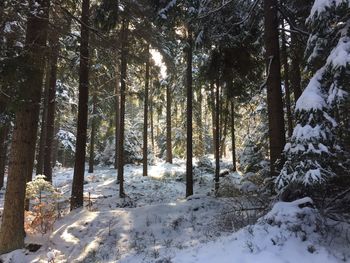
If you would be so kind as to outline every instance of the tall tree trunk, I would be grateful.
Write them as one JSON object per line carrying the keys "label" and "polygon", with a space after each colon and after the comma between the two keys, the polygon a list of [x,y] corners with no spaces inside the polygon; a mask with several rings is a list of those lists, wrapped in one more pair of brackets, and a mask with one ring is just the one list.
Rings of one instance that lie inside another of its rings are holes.
{"label": "tall tree trunk", "polygon": [[50,76],[49,80],[48,103],[47,114],[46,129],[47,127],[46,134],[45,150],[44,161],[44,173],[48,181],[52,182],[53,154],[53,146],[55,135],[55,127],[56,95],[57,69],[58,60],[59,52],[59,37],[57,32],[52,32],[49,36],[49,40],[52,51],[50,62]]}
{"label": "tall tree trunk", "polygon": [[26,34],[26,43],[25,48],[27,51],[24,60],[24,64],[28,66],[23,73],[25,77],[20,87],[20,92],[22,104],[16,113],[16,117],[11,148],[7,186],[4,205],[4,210],[0,234],[0,254],[6,253],[24,246],[24,206],[26,182],[26,178],[32,173],[39,116],[41,93],[43,81],[43,73],[44,57],[47,35],[49,10],[50,0],[37,0],[34,4],[30,1],[30,11],[28,15]]}
{"label": "tall tree trunk", "polygon": [[237,170],[236,167],[236,153],[235,136],[235,117],[234,102],[234,98],[232,98],[231,101],[231,135],[232,157],[233,172],[235,172]]}
{"label": "tall tree trunk", "polygon": [[0,190],[4,185],[4,180],[6,165],[7,147],[8,147],[7,140],[9,131],[9,127],[10,128],[8,123],[6,123],[0,125]]}
{"label": "tall tree trunk", "polygon": [[121,74],[120,105],[120,122],[119,129],[120,127],[118,142],[118,173],[119,191],[119,195],[122,199],[125,197],[124,186],[124,147],[125,125],[125,94],[126,90],[127,70],[128,43],[128,21],[125,19],[123,19],[122,26],[122,40],[121,63]]}
{"label": "tall tree trunk", "polygon": [[204,148],[203,129],[203,124],[202,115],[203,117],[202,110],[203,96],[201,88],[199,88],[198,97],[198,105],[197,120],[199,139],[199,143],[198,148],[199,146],[199,153],[198,151],[199,156],[203,156],[204,154]]}
{"label": "tall tree trunk", "polygon": [[[287,52],[286,40],[286,36],[284,31],[282,31],[281,36],[282,43],[281,52],[281,56],[284,69],[284,79],[285,97],[285,101],[287,120],[287,127],[288,137],[290,138],[292,135],[293,129],[293,125],[291,107],[290,93],[289,76],[289,68]],[[282,26],[284,29],[284,20],[282,20]]]}
{"label": "tall tree trunk", "polygon": [[150,125],[151,135],[151,139],[152,149],[155,154],[155,147],[154,130],[154,113],[153,109],[154,103],[153,97],[154,93],[154,85],[152,85],[152,89],[150,101]]}
{"label": "tall tree trunk", "polygon": [[220,165],[220,131],[219,133],[220,125],[220,81],[218,77],[216,84],[215,103],[215,192],[216,194],[219,189],[219,185]]}
{"label": "tall tree trunk", "polygon": [[36,174],[43,174],[44,159],[45,153],[46,132],[47,128],[46,124],[47,122],[47,107],[48,103],[49,83],[49,79],[50,71],[49,66],[47,66],[45,72],[45,80],[42,109],[41,123],[40,130],[40,137],[38,153],[37,157]]}
{"label": "tall tree trunk", "polygon": [[120,74],[118,65],[116,65],[116,73],[115,100],[115,157],[114,168],[117,169],[118,167],[118,142],[120,126],[120,89],[119,85],[120,83],[120,79],[119,74]]}
{"label": "tall tree trunk", "polygon": [[[225,155],[225,143],[227,135],[228,121],[228,113],[227,115],[228,108],[228,104],[226,103],[223,104],[225,105],[221,104],[224,109],[226,109],[222,111],[221,114],[223,122],[221,123],[222,133],[221,131],[221,136],[220,141],[221,139],[220,146],[220,158],[224,158],[222,157],[227,155]],[[224,119],[223,116],[223,115],[225,115]]]}
{"label": "tall tree trunk", "polygon": [[172,123],[171,110],[171,88],[170,84],[167,84],[166,89],[166,134],[166,162],[171,163],[173,162],[172,151],[172,135],[171,131],[172,127],[171,121]]}
{"label": "tall tree trunk", "polygon": [[215,119],[216,113],[216,100],[215,89],[214,82],[213,80],[210,84],[210,88],[212,100],[212,105],[211,109],[212,117],[212,129],[213,141],[212,139],[213,147],[213,154],[215,159],[216,149],[216,123]]}
{"label": "tall tree trunk", "polygon": [[265,33],[265,45],[268,71],[267,82],[267,96],[268,108],[269,130],[270,154],[270,167],[271,175],[276,175],[275,166],[276,160],[280,158],[285,144],[285,134],[283,110],[283,106],[281,86],[280,64],[279,45],[278,25],[277,8],[277,0],[264,0]]}
{"label": "tall tree trunk", "polygon": [[292,32],[291,35],[291,77],[290,82],[291,80],[291,85],[292,91],[293,89],[295,104],[297,100],[298,100],[302,93],[301,84],[301,71],[300,67],[301,63],[301,57],[304,51],[300,49],[297,39],[297,34]]}
{"label": "tall tree trunk", "polygon": [[[57,135],[60,129],[61,115],[59,114],[58,114],[56,119],[55,117],[54,130],[54,139],[53,146],[52,163],[52,167],[54,167],[56,165],[59,148],[59,137],[58,139]],[[64,164],[65,163],[62,163],[63,167],[65,167]]]}
{"label": "tall tree trunk", "polygon": [[147,43],[146,52],[146,65],[145,80],[144,109],[144,114],[143,135],[143,176],[147,176],[148,175],[147,171],[148,163],[148,112],[149,82],[150,61],[149,50],[149,46]]}
{"label": "tall tree trunk", "polygon": [[192,30],[188,27],[188,32],[187,46],[185,51],[186,53],[186,60],[187,64],[186,73],[186,80],[187,114],[187,135],[186,158],[186,197],[193,195],[193,166],[192,159],[193,155],[192,136],[192,127],[193,111],[192,107],[193,107],[192,103],[193,99],[192,80],[192,55],[193,43]]}
{"label": "tall tree trunk", "polygon": [[71,204],[71,210],[84,206],[83,205],[84,176],[85,164],[86,146],[87,136],[88,103],[89,74],[89,27],[88,29],[89,22],[89,14],[90,0],[82,0],[81,31],[80,58],[79,83],[79,93],[78,116],[78,121],[76,141],[75,161],[73,181],[72,185]]}
{"label": "tall tree trunk", "polygon": [[95,146],[96,133],[97,125],[97,97],[96,93],[94,93],[93,98],[93,110],[92,114],[93,114],[91,122],[91,126],[90,143],[89,165],[88,173],[93,173],[94,169],[94,162],[95,156],[94,152]]}

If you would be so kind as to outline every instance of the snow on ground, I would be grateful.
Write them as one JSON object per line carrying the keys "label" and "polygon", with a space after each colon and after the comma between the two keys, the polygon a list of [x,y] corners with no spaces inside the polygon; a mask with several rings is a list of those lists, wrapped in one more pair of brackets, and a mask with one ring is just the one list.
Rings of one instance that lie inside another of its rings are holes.
{"label": "snow on ground", "polygon": [[[158,262],[188,263],[195,262],[243,262],[296,262],[300,263],[319,262],[345,262],[348,258],[345,252],[333,251],[329,252],[320,235],[313,232],[313,222],[317,222],[317,213],[311,208],[307,206],[300,208],[299,205],[310,200],[304,200],[291,203],[277,203],[269,213],[255,224],[246,227],[231,235],[228,230],[238,230],[241,226],[231,225],[236,219],[225,217],[239,200],[232,198],[215,198],[212,193],[213,183],[213,174],[204,170],[196,170],[195,183],[195,195],[185,199],[185,163],[179,160],[172,164],[160,163],[149,167],[149,174],[147,178],[142,176],[142,166],[130,165],[125,166],[125,187],[127,198],[121,200],[118,196],[118,186],[116,182],[116,170],[99,166],[93,174],[87,174],[84,187],[86,199],[89,195],[93,204],[72,212],[57,220],[53,232],[45,236],[28,236],[26,242],[43,245],[37,252],[29,252],[25,250],[18,250],[3,256],[3,262],[34,263],[48,262],[48,257],[55,255],[55,263],[94,262],[120,262],[125,263]],[[54,185],[60,189],[65,197],[70,197],[73,169],[61,169],[54,172]],[[235,173],[226,177],[232,183],[239,183],[239,174]],[[307,227],[300,229],[296,228],[299,219]],[[63,201],[60,208],[65,215],[66,208]]]}

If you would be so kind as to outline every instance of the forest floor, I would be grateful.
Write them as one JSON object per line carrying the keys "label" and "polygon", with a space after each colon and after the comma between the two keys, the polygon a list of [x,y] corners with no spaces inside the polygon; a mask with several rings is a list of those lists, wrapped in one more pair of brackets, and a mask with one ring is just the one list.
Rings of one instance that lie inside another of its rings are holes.
{"label": "forest floor", "polygon": [[[319,218],[317,212],[306,204],[312,202],[307,198],[290,203],[278,203],[256,222],[257,217],[262,215],[251,209],[258,204],[258,197],[251,199],[244,195],[237,197],[225,197],[215,198],[213,192],[213,175],[210,171],[197,169],[195,173],[195,195],[185,199],[185,162],[179,160],[172,164],[158,163],[149,167],[149,177],[142,177],[142,166],[130,165],[125,166],[125,190],[127,198],[118,198],[118,186],[116,182],[116,170],[104,167],[96,167],[95,172],[86,176],[84,188],[86,199],[90,199],[83,208],[67,214],[68,203],[63,201],[61,205],[62,217],[56,221],[53,231],[45,235],[27,235],[26,242],[43,245],[38,251],[32,252],[22,249],[2,256],[3,262],[25,263],[30,262],[48,262],[48,251],[55,253],[55,263],[66,262],[112,262],[135,263],[143,262],[174,263],[207,262],[235,262],[239,263],[252,262],[294,262],[303,263],[350,262],[350,242],[345,242],[350,228],[344,225],[341,232],[338,227],[331,227],[335,234],[322,235],[317,229],[319,225]],[[73,169],[58,169],[53,176],[54,186],[60,189],[66,199],[70,196]],[[244,185],[241,174],[231,173],[224,178],[222,187],[235,185],[238,190]],[[3,201],[3,195],[1,195],[1,208]]]}

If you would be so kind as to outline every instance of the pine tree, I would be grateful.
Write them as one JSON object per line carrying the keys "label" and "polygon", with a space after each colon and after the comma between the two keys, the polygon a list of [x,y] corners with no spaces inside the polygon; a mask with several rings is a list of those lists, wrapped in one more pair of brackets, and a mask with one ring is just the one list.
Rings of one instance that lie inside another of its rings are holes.
{"label": "pine tree", "polygon": [[83,0],[82,5],[81,41],[80,50],[80,58],[79,81],[79,96],[78,115],[77,140],[76,144],[75,161],[72,187],[71,202],[71,210],[83,206],[83,198],[85,163],[87,133],[88,98],[89,78],[89,27],[88,29],[89,21],[90,0]]}
{"label": "pine tree", "polygon": [[315,2],[308,20],[308,24],[311,31],[306,52],[308,56],[309,69],[313,75],[308,85],[297,102],[296,107],[296,116],[297,122],[290,140],[286,145],[284,151],[286,161],[276,181],[276,186],[279,191],[287,193],[283,198],[294,198],[299,197],[295,192],[301,188],[305,188],[299,195],[315,194],[315,189],[323,185],[331,178],[339,174],[341,161],[339,153],[342,149],[341,141],[337,138],[336,129],[338,125],[334,118],[336,108],[343,103],[349,89],[350,50],[349,25],[350,19],[346,15],[350,5],[350,1],[332,2]]}
{"label": "pine tree", "polygon": [[11,148],[11,152],[6,195],[5,196],[4,211],[0,233],[0,254],[6,253],[13,250],[24,247],[24,206],[26,182],[27,177],[32,175],[35,151],[35,145],[38,126],[40,105],[41,92],[43,79],[44,51],[46,45],[50,0],[40,0],[42,1],[30,2],[30,7],[31,11],[28,15],[26,34],[26,55],[23,59],[23,63],[27,66],[26,70],[23,74],[24,78],[22,83],[20,83],[20,94],[23,101],[16,113],[16,117]]}

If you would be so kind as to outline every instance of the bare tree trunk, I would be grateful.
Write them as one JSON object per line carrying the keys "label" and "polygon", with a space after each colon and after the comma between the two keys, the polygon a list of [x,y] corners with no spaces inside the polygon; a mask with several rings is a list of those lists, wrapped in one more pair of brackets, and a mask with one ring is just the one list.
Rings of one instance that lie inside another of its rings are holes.
{"label": "bare tree trunk", "polygon": [[150,61],[149,50],[149,46],[147,43],[146,52],[146,67],[145,80],[144,109],[144,114],[143,135],[143,176],[147,176],[148,175],[147,171],[148,163],[148,112],[149,82]]}
{"label": "bare tree trunk", "polygon": [[90,0],[82,0],[81,31],[80,59],[79,82],[79,93],[78,116],[78,123],[76,141],[75,161],[73,181],[72,185],[71,204],[71,210],[84,206],[83,205],[84,177],[85,163],[87,132],[88,104],[89,72],[89,19]]}
{"label": "bare tree trunk", "polygon": [[126,90],[127,68],[128,44],[128,21],[125,19],[123,19],[122,26],[122,38],[121,71],[121,77],[120,104],[121,102],[120,109],[120,127],[118,149],[119,150],[118,155],[118,172],[119,192],[119,196],[123,198],[125,197],[124,186],[124,147],[125,125],[125,94]]}
{"label": "bare tree trunk", "polygon": [[204,147],[203,130],[203,124],[202,115],[203,117],[202,110],[203,96],[201,88],[199,88],[198,99],[198,114],[197,112],[198,118],[197,117],[198,123],[199,142],[199,156],[203,156],[204,154]]}
{"label": "bare tree trunk", "polygon": [[220,81],[218,77],[216,84],[215,103],[215,192],[216,194],[219,189],[219,185],[220,165],[220,131],[219,133],[220,125]]}
{"label": "bare tree trunk", "polygon": [[[53,168],[56,165],[58,153],[59,147],[59,137],[58,139],[57,135],[60,129],[60,126],[61,118],[59,113],[57,116],[57,118],[55,118],[54,131],[54,139],[53,146],[52,163]],[[63,167],[65,167],[64,165]]]}
{"label": "bare tree trunk", "polygon": [[210,88],[212,100],[212,105],[211,109],[212,117],[212,129],[213,141],[212,139],[213,145],[213,154],[215,159],[216,149],[216,122],[215,118],[216,114],[216,99],[215,90],[214,81],[212,81],[210,85],[211,86]]}
{"label": "bare tree trunk", "polygon": [[171,121],[172,123],[171,110],[171,88],[170,84],[167,84],[166,89],[166,102],[167,100],[166,107],[166,162],[170,163],[174,162],[172,160],[172,135],[171,131],[172,127]]}
{"label": "bare tree trunk", "polygon": [[283,110],[283,106],[281,86],[280,64],[279,45],[278,25],[277,8],[277,0],[264,0],[265,31],[265,41],[266,57],[268,61],[267,91],[268,112],[269,126],[270,157],[270,169],[271,175],[276,175],[275,166],[275,162],[282,157],[281,156],[285,143],[285,134]]}
{"label": "bare tree trunk", "polygon": [[116,77],[115,96],[115,157],[114,168],[117,169],[118,167],[118,142],[120,126],[120,86],[119,88],[120,81],[119,74],[120,74],[119,70],[119,66],[117,64],[116,69]]}
{"label": "bare tree trunk", "polygon": [[300,50],[297,39],[297,34],[292,32],[291,35],[291,85],[292,91],[293,89],[295,104],[297,100],[298,100],[302,93],[301,84],[301,71],[300,67],[301,63],[301,57],[303,53],[303,50]]}
{"label": "bare tree trunk", "polygon": [[[222,132],[221,133],[221,138],[220,154],[220,158],[224,158],[222,157],[225,156],[225,144],[227,133],[228,119],[228,115],[227,111],[228,105],[227,103],[221,103],[222,107],[224,107],[225,110],[222,110],[221,114],[223,122],[224,123],[221,123]],[[224,117],[223,119],[223,115],[225,115]]]}
{"label": "bare tree trunk", "polygon": [[154,85],[152,85],[151,98],[149,99],[150,101],[150,123],[151,135],[151,139],[152,149],[155,154],[155,147],[154,130],[154,114],[153,107],[154,102],[153,98],[154,92]]}
{"label": "bare tree trunk", "polygon": [[187,114],[187,130],[186,163],[186,197],[193,195],[193,168],[192,159],[193,155],[192,136],[193,136],[192,131],[192,125],[193,113],[192,106],[193,108],[192,102],[193,98],[192,81],[192,51],[193,47],[192,30],[188,27],[188,32],[187,46],[185,51],[186,53],[186,60],[187,64],[186,73],[186,80]]}
{"label": "bare tree trunk", "polygon": [[[289,68],[287,52],[286,41],[286,36],[284,31],[282,31],[281,36],[282,43],[281,52],[281,56],[284,69],[284,79],[285,97],[285,101],[287,120],[287,129],[289,139],[292,135],[293,129],[292,115],[291,108],[290,94],[289,77]],[[284,29],[284,20],[282,20],[282,26]]]}
{"label": "bare tree trunk", "polygon": [[6,160],[8,143],[7,142],[9,130],[9,124],[5,123],[0,125],[0,190],[4,185],[4,180],[6,165]]}
{"label": "bare tree trunk", "polygon": [[57,32],[52,32],[50,36],[49,34],[52,51],[50,63],[50,76],[49,80],[48,103],[47,116],[46,129],[47,127],[46,134],[45,152],[44,161],[44,173],[48,181],[52,182],[52,172],[53,164],[52,160],[53,156],[53,144],[55,136],[55,129],[54,124],[55,126],[56,96],[57,69],[59,50],[59,37]]}
{"label": "bare tree trunk", "polygon": [[48,101],[49,85],[49,81],[50,69],[48,65],[46,66],[45,75],[45,84],[43,97],[42,112],[41,120],[40,133],[39,149],[37,157],[36,174],[43,174],[43,169],[44,163],[46,135],[47,125],[46,126],[47,120],[47,109]]}
{"label": "bare tree trunk", "polygon": [[50,0],[37,0],[34,4],[30,1],[30,11],[28,14],[25,49],[27,50],[24,62],[27,67],[24,73],[24,77],[23,82],[20,87],[20,93],[22,100],[22,104],[16,113],[16,117],[11,148],[7,186],[4,205],[4,210],[0,234],[0,255],[5,253],[24,247],[24,205],[26,185],[26,179],[30,173],[32,174],[39,117],[40,103],[43,80],[43,74],[44,56],[47,37],[48,20]]}
{"label": "bare tree trunk", "polygon": [[235,117],[234,102],[234,98],[232,98],[231,101],[231,131],[232,149],[232,159],[233,171],[234,173],[237,169],[236,168],[236,153],[235,136]]}
{"label": "bare tree trunk", "polygon": [[89,165],[88,173],[93,173],[94,169],[94,162],[95,156],[94,152],[95,146],[96,133],[97,125],[97,97],[96,93],[94,93],[93,98],[93,110],[92,114],[93,114],[91,122],[91,126],[90,143]]}

